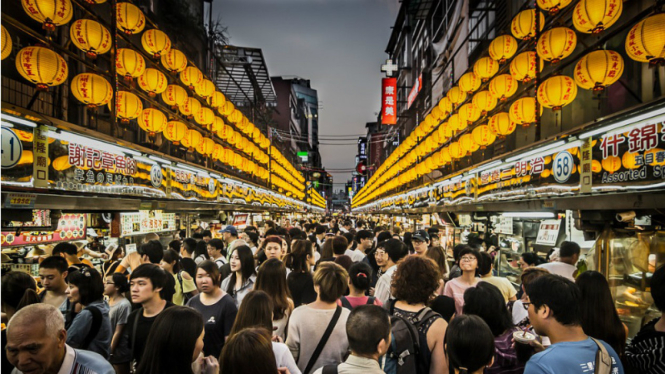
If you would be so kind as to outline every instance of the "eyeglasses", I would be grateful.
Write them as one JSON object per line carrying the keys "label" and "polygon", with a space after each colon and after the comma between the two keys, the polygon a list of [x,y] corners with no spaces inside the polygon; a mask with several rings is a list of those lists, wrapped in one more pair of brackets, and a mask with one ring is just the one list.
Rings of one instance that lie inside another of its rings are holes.
{"label": "eyeglasses", "polygon": [[465,256],[460,258],[460,261],[464,262],[468,262],[477,261],[477,258],[474,256]]}
{"label": "eyeglasses", "polygon": [[375,256],[382,256],[386,254],[386,252],[384,251],[376,251],[375,254]]}
{"label": "eyeglasses", "polygon": [[530,304],[531,306],[531,302],[523,302],[523,306],[525,310],[528,310],[529,306]]}

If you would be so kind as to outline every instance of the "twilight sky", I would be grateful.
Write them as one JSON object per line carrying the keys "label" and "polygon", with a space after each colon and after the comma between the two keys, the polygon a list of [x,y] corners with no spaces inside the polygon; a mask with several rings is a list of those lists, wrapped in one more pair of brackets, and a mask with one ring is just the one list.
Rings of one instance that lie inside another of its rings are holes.
{"label": "twilight sky", "polygon": [[[318,91],[320,106],[319,136],[331,135],[365,134],[365,123],[375,121],[380,108],[380,89],[382,74],[380,67],[386,59],[385,49],[399,9],[398,0],[222,0],[213,2],[213,20],[221,14],[223,24],[228,26],[231,45],[262,48],[270,76],[283,76],[296,75],[310,80],[312,87]],[[324,167],[331,169],[351,168],[355,166],[356,144],[352,141],[338,143],[354,143],[350,145],[320,145]],[[342,188],[342,184],[351,177],[350,173],[330,173],[334,176],[335,190]]]}

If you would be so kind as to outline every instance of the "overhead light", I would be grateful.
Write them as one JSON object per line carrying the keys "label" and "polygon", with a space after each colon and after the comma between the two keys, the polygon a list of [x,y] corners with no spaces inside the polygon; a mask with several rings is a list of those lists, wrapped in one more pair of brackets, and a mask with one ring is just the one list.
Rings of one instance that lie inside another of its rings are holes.
{"label": "overhead light", "polygon": [[504,162],[501,160],[497,160],[484,165],[483,165],[470,171],[470,173],[480,173],[480,172],[495,168],[502,164]]}
{"label": "overhead light", "polygon": [[152,160],[168,164],[171,164],[172,162],[172,161],[152,155],[149,155],[148,158],[152,159]]}
{"label": "overhead light", "polygon": [[[632,125],[637,126],[645,122],[649,122],[653,121],[656,116],[660,115],[665,114],[665,108],[662,108],[620,121],[614,124],[586,132],[578,136],[580,139],[584,139],[603,133],[618,129],[625,126]],[[662,119],[658,119],[659,122]]]}
{"label": "overhead light", "polygon": [[156,161],[151,159],[147,157],[141,156],[133,156],[134,159],[138,161],[150,164],[154,164],[158,163]]}
{"label": "overhead light", "polygon": [[19,118],[9,115],[3,113],[2,116],[1,114],[2,119],[34,128],[38,125],[34,122]]}
{"label": "overhead light", "polygon": [[566,144],[566,141],[560,140],[542,147],[523,153],[519,155],[513,156],[506,159],[506,162],[513,162],[519,160],[538,154],[542,153],[550,149]]}
{"label": "overhead light", "polygon": [[557,216],[553,213],[551,212],[507,212],[502,214],[503,217],[520,218],[554,218]]}
{"label": "overhead light", "polygon": [[182,169],[196,173],[200,173],[201,171],[201,170],[194,168],[182,163],[177,163],[177,166]]}

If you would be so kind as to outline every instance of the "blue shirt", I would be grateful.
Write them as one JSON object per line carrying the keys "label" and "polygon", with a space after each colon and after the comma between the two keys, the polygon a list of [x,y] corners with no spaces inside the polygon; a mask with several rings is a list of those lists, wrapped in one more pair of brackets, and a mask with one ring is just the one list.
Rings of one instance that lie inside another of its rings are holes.
{"label": "blue shirt", "polygon": [[[568,374],[585,373],[594,373],[596,354],[598,350],[598,346],[590,337],[585,340],[577,342],[564,342],[553,344],[544,351],[536,354],[530,358],[526,365],[524,374],[557,374],[564,373]],[[624,370],[617,354],[607,343],[601,341],[605,346],[612,359],[612,374],[623,374]]]}

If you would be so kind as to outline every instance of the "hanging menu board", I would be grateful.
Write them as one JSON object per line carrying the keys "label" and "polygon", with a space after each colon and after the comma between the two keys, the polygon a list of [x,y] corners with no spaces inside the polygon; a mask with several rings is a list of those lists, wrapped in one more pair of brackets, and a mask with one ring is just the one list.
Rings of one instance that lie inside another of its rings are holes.
{"label": "hanging menu board", "polygon": [[175,213],[164,213],[160,210],[142,210],[134,213],[121,213],[120,217],[121,227],[121,236],[127,236],[138,235],[156,232],[171,231],[176,231]]}

